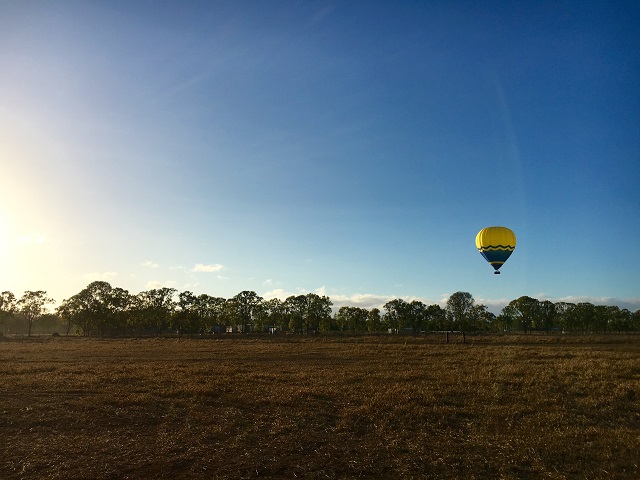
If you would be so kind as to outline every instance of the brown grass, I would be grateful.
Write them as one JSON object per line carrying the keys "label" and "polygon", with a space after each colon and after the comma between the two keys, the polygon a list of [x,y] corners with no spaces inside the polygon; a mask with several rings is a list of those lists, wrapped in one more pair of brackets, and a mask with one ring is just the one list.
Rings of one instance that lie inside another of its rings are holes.
{"label": "brown grass", "polygon": [[239,479],[244,478],[520,478],[583,479],[640,478],[640,336],[569,337],[551,336],[473,337],[445,345],[441,336],[415,337],[382,336],[364,337],[219,337],[203,339],[162,338],[105,340],[74,338],[13,339],[0,341],[0,478],[128,479],[177,478]]}

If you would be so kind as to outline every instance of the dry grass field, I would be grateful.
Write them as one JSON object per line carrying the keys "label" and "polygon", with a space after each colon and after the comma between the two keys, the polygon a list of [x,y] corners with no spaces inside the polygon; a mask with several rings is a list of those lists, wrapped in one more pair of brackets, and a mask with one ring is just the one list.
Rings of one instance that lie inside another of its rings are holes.
{"label": "dry grass field", "polygon": [[447,345],[442,336],[303,337],[299,336],[248,337],[222,335],[200,339],[172,338],[127,339],[21,338],[0,339],[0,479],[306,478],[311,479],[392,478],[640,479],[640,336],[577,337],[550,335],[468,337],[464,345],[457,336]]}

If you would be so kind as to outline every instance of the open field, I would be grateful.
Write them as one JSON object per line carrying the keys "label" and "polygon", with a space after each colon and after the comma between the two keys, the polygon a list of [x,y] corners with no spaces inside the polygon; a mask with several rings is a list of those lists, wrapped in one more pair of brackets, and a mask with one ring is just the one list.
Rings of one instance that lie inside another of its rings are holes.
{"label": "open field", "polygon": [[198,339],[170,338],[128,339],[42,338],[0,339],[0,478],[126,479],[177,478],[237,479],[242,478],[473,478],[640,479],[640,336],[607,336],[599,337],[543,336],[467,337],[467,343],[443,344],[443,336],[304,337],[300,336],[246,337],[225,335]]}

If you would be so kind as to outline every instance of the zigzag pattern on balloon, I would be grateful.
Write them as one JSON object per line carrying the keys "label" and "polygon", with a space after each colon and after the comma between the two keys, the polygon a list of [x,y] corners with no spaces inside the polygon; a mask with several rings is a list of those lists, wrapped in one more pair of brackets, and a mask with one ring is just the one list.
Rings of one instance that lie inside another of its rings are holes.
{"label": "zigzag pattern on balloon", "polygon": [[499,245],[493,246],[495,245],[491,245],[487,246],[484,246],[479,248],[479,252],[486,251],[490,251],[503,250],[514,251],[515,247],[514,246],[506,245]]}

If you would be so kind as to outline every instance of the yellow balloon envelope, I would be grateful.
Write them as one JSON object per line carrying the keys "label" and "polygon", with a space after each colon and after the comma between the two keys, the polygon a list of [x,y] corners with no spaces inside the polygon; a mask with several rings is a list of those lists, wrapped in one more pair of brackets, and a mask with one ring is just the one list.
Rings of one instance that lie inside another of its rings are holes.
{"label": "yellow balloon envelope", "polygon": [[516,245],[516,237],[513,231],[508,228],[499,226],[493,226],[482,229],[476,236],[476,246],[483,257],[492,265],[495,270],[494,274],[500,274],[499,269],[506,261],[514,250]]}

